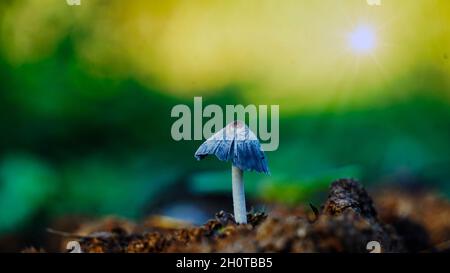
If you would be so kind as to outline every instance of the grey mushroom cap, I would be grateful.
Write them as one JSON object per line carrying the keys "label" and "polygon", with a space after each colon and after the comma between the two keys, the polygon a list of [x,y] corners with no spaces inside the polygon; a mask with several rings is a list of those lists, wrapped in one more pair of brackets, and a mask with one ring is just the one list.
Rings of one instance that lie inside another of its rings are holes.
{"label": "grey mushroom cap", "polygon": [[233,165],[244,171],[254,171],[269,174],[269,170],[267,160],[264,153],[261,148],[260,142],[252,131],[242,122],[238,121],[234,121],[226,126],[208,139],[199,147],[195,153],[196,160],[200,160],[204,158],[208,155],[214,154],[220,161],[231,161]]}

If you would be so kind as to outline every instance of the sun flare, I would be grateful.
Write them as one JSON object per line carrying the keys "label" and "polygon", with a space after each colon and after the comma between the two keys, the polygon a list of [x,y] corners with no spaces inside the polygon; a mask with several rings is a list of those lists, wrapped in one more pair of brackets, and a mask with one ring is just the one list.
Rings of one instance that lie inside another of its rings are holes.
{"label": "sun flare", "polygon": [[376,47],[376,35],[374,30],[371,26],[364,25],[359,26],[350,33],[348,37],[348,42],[351,49],[356,53],[369,53],[373,51]]}

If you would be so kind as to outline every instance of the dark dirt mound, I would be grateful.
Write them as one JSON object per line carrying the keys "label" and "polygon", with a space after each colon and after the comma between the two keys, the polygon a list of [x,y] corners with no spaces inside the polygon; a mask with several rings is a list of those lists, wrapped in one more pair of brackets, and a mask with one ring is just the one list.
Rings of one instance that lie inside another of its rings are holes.
{"label": "dark dirt mound", "polygon": [[[383,252],[449,251],[449,246],[445,244],[450,238],[450,204],[430,194],[412,195],[395,191],[380,192],[375,199],[378,206],[378,216],[372,199],[357,181],[349,179],[341,179],[332,183],[328,198],[319,210],[312,206],[307,210],[301,207],[291,208],[275,205],[271,207],[269,214],[259,213],[248,213],[248,225],[236,225],[232,215],[222,211],[216,214],[215,218],[200,226],[192,226],[186,223],[163,217],[152,216],[139,225],[128,221],[111,218],[84,224],[73,234],[62,234],[61,251],[66,252],[65,246],[68,241],[75,240],[80,242],[82,252],[368,252],[367,244],[372,241],[378,242]],[[24,251],[35,252],[37,249],[31,248]]]}

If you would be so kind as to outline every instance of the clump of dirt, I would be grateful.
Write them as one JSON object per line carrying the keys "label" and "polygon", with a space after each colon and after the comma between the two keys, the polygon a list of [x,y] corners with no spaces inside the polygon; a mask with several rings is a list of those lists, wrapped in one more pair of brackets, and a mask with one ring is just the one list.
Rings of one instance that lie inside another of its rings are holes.
{"label": "clump of dirt", "polygon": [[[448,221],[450,214],[450,206],[447,202],[433,197],[419,202],[416,197],[396,192],[379,194],[376,199],[380,216],[378,216],[373,201],[366,191],[357,181],[350,179],[340,179],[332,183],[327,200],[318,210],[312,205],[310,211],[301,207],[291,208],[276,205],[271,208],[269,214],[252,212],[248,214],[248,225],[236,225],[233,215],[222,211],[216,214],[215,218],[200,226],[195,226],[165,217],[153,216],[138,224],[112,218],[84,224],[73,234],[61,234],[65,239],[62,243],[61,251],[66,252],[65,246],[68,240],[78,240],[83,252],[368,252],[367,243],[375,241],[381,245],[381,252],[411,252],[428,250],[435,251],[448,251],[449,247],[441,244],[450,239],[450,225]],[[443,217],[435,220],[434,216]]]}

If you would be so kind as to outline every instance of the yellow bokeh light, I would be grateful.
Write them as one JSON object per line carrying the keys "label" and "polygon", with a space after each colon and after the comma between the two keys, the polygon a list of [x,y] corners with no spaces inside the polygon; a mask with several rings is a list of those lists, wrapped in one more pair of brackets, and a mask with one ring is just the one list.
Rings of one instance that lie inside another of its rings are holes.
{"label": "yellow bokeh light", "polygon": [[[144,0],[124,1],[112,0],[107,3],[95,0],[85,1],[76,9],[59,0],[45,0],[45,8],[42,0],[16,1],[15,7],[8,10],[2,21],[1,39],[9,42],[2,50],[15,61],[26,61],[32,52],[33,57],[50,55],[56,42],[68,35],[72,37],[77,54],[87,70],[98,75],[117,77],[131,77],[177,96],[207,95],[229,86],[239,86],[243,97],[253,101],[268,100],[273,102],[296,101],[295,107],[312,107],[329,103],[359,101],[387,95],[401,96],[409,91],[400,87],[394,95],[387,87],[393,82],[426,66],[450,78],[449,64],[443,56],[450,56],[450,0],[383,1],[381,6],[369,6],[365,0],[336,1],[332,0],[310,1],[287,0],[282,2],[265,0],[231,1],[226,0],[172,1],[150,1]],[[449,85],[449,80],[442,80],[444,88]],[[31,32],[39,35],[18,35]],[[51,29],[48,22],[58,27]],[[442,91],[448,95],[448,88]]]}

